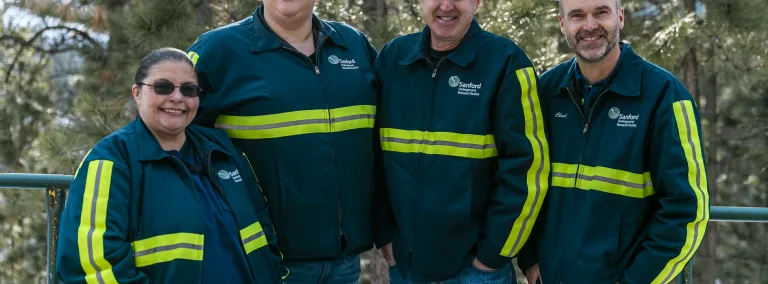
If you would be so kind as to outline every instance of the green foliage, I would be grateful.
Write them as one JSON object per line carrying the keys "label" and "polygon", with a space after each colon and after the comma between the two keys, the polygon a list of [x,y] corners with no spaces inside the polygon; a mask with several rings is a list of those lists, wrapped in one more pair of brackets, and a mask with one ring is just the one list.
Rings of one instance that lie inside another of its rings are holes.
{"label": "green foliage", "polygon": [[[135,70],[142,56],[153,49],[168,46],[186,49],[201,33],[249,17],[261,1],[255,0],[124,0],[24,1],[6,1],[5,10],[12,5],[30,9],[38,14],[73,21],[109,35],[109,41],[103,44],[74,30],[63,34],[80,45],[63,42],[43,47],[43,40],[58,42],[55,35],[32,39],[43,27],[24,28],[14,23],[0,28],[0,150],[0,172],[31,172],[72,174],[85,154],[98,140],[124,125],[136,116],[130,92]],[[687,83],[692,82],[702,115],[708,166],[714,169],[710,179],[713,205],[756,206],[768,207],[768,111],[768,47],[768,21],[763,20],[768,2],[745,0],[623,0],[626,19],[621,35],[640,55],[671,72]],[[559,29],[557,2],[548,0],[483,0],[475,19],[487,30],[511,39],[522,47],[541,73],[572,56]],[[43,195],[38,192],[2,190],[0,196],[0,283],[21,283],[40,282],[44,268],[44,218]],[[719,223],[716,234],[716,247],[710,255],[703,245],[695,259],[695,281],[711,283],[718,279],[724,283],[768,283],[768,256],[765,224]],[[396,36],[417,32],[424,28],[418,0],[317,0],[315,11],[321,18],[344,22],[364,32],[378,50]],[[64,47],[76,51],[85,62],[76,76],[63,82],[51,65]],[[364,282],[377,283],[374,274],[387,273],[377,266],[375,253],[366,255]],[[715,259],[714,266],[706,264]]]}

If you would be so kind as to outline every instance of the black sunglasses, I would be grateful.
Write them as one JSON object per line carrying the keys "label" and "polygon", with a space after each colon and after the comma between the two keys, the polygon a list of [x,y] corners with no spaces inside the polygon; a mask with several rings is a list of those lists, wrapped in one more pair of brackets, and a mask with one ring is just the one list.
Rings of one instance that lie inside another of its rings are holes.
{"label": "black sunglasses", "polygon": [[181,86],[177,86],[167,82],[158,82],[154,84],[149,84],[138,82],[137,81],[136,85],[145,85],[153,88],[155,93],[159,95],[169,95],[178,87],[182,96],[187,97],[197,97],[200,95],[201,89],[199,86],[192,84],[182,84]]}

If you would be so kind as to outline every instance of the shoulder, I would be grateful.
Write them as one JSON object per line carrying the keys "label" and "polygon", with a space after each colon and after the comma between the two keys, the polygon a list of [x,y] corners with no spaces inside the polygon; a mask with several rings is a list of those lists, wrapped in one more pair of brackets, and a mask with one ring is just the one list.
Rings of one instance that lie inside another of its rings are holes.
{"label": "shoulder", "polygon": [[411,53],[416,45],[420,44],[422,32],[417,32],[396,37],[385,44],[381,49],[379,56],[380,58],[387,57],[401,57]]}
{"label": "shoulder", "polygon": [[477,35],[475,40],[479,41],[480,48],[489,51],[486,53],[494,56],[505,55],[511,56],[515,59],[523,58],[528,60],[528,57],[522,48],[514,41],[508,38],[483,30],[482,32]]}
{"label": "shoulder", "polygon": [[206,32],[200,35],[188,50],[189,52],[202,53],[206,52],[208,50],[213,50],[237,43],[247,42],[253,35],[252,29],[253,17],[251,16],[240,21],[229,24]]}
{"label": "shoulder", "polygon": [[134,121],[120,129],[106,136],[97,142],[86,155],[83,159],[81,166],[84,166],[94,161],[107,161],[120,167],[126,168],[130,157],[129,152],[133,150],[135,144],[137,144],[134,129]]}
{"label": "shoulder", "polygon": [[570,67],[574,64],[575,58],[569,60],[561,63],[549,69],[545,72],[539,77],[540,83],[539,85],[545,88],[548,87],[554,88],[555,87],[559,87],[564,79],[568,72]]}
{"label": "shoulder", "polygon": [[693,100],[693,97],[681,81],[673,74],[667,70],[657,65],[646,60],[642,60],[642,63],[635,68],[641,68],[642,84],[641,88],[644,90],[655,90],[652,92],[660,95],[658,99],[662,105],[668,105],[681,100]]}

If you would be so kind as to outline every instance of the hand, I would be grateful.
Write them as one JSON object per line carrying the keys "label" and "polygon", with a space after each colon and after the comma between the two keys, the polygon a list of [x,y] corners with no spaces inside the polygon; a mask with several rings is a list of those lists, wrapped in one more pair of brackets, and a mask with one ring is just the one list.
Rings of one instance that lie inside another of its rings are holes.
{"label": "hand", "polygon": [[380,252],[384,259],[387,263],[390,266],[394,266],[395,262],[392,251],[392,244],[391,242],[379,249]]}
{"label": "hand", "polygon": [[490,268],[481,263],[476,257],[473,260],[473,266],[478,269],[480,270],[487,271],[494,271],[495,269]]}
{"label": "hand", "polygon": [[536,264],[527,270],[526,277],[529,284],[536,284],[537,282],[536,283],[537,280],[541,283],[543,284],[540,273],[538,264]]}

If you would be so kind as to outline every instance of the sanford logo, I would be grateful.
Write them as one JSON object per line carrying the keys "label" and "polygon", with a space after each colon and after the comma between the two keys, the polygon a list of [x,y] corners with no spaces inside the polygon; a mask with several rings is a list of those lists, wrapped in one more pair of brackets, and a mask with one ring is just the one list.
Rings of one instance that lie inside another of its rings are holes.
{"label": "sanford logo", "polygon": [[229,172],[225,170],[221,170],[217,173],[220,178],[226,180],[232,178],[234,182],[238,183],[242,181],[242,179],[237,169],[236,168],[234,172]]}
{"label": "sanford logo", "polygon": [[480,92],[482,83],[478,84],[471,82],[468,83],[462,82],[458,76],[453,76],[449,78],[449,86],[454,88],[458,87],[458,94],[461,95],[476,96],[480,96]]}
{"label": "sanford logo", "polygon": [[350,70],[359,69],[359,66],[356,65],[356,61],[353,59],[350,60],[346,59],[341,59],[336,56],[337,55],[332,55],[328,57],[329,64],[330,63],[336,65],[341,64],[342,69],[345,70]]}
{"label": "sanford logo", "polygon": [[609,118],[617,120],[617,127],[626,127],[633,128],[637,127],[636,122],[639,118],[639,114],[621,114],[619,108],[613,107],[608,111]]}

